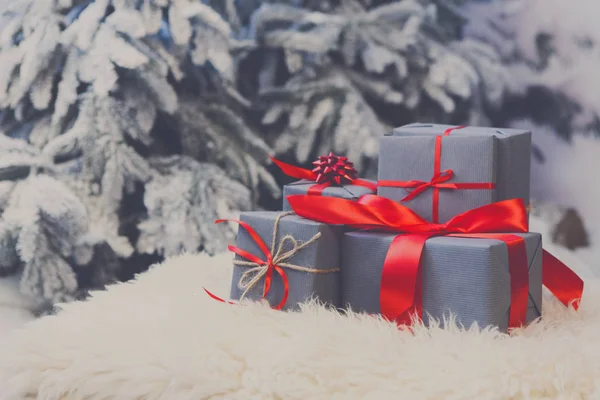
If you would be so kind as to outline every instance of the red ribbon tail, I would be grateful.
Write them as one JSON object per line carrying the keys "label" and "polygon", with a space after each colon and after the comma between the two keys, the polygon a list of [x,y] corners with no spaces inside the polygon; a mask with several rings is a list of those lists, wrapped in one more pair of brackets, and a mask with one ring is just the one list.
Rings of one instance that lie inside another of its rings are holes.
{"label": "red ribbon tail", "polygon": [[433,187],[433,185],[429,183],[424,183],[414,188],[411,192],[399,201],[403,202],[410,201],[412,200],[425,191],[431,187]]}
{"label": "red ribbon tail", "polygon": [[317,177],[315,173],[310,170],[298,167],[278,160],[273,157],[270,157],[271,160],[288,176],[298,179],[302,179],[315,181]]}
{"label": "red ribbon tail", "polygon": [[543,252],[543,283],[557,299],[566,306],[572,305],[575,310],[577,310],[583,293],[584,283],[580,277],[563,263],[550,253],[545,250]]}
{"label": "red ribbon tail", "polygon": [[203,290],[207,293],[208,296],[217,301],[224,303],[231,304],[235,305],[236,303],[224,300],[224,299],[219,297],[215,295],[205,288],[203,286]]}
{"label": "red ribbon tail", "polygon": [[287,301],[289,294],[289,282],[286,274],[284,270],[280,267],[275,265],[274,267],[275,271],[279,274],[282,279],[284,288],[284,291],[282,299],[280,302],[274,309],[279,310],[283,309]]}

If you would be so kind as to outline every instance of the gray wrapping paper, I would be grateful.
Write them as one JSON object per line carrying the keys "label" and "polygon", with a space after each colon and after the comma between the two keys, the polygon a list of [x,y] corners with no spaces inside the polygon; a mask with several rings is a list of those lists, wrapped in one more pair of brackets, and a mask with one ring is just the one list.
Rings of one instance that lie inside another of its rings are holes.
{"label": "gray wrapping paper", "polygon": [[[276,241],[278,244],[284,236],[289,234],[300,242],[306,242],[320,231],[321,237],[313,243],[302,249],[284,262],[312,269],[323,270],[329,270],[339,268],[339,249],[342,231],[340,227],[331,226],[301,218],[295,215],[288,215],[280,219]],[[289,281],[289,296],[284,309],[297,309],[298,305],[314,297],[325,303],[338,307],[341,303],[340,286],[340,272],[316,273],[300,271],[284,268]],[[252,227],[269,248],[271,247],[273,231],[276,219],[280,212],[247,212],[241,214],[240,219]],[[264,260],[265,256],[246,230],[240,227],[238,231],[236,246]],[[273,306],[277,306],[283,297],[284,291],[283,281],[278,274],[274,273],[271,288],[266,299]],[[248,266],[234,266],[230,299],[239,300],[244,290],[238,286],[243,275],[248,270]],[[264,277],[246,294],[246,298],[252,300],[261,300],[264,287]],[[235,260],[244,260],[236,255]]]}
{"label": "gray wrapping paper", "polygon": [[[434,135],[423,135],[419,136],[384,136],[380,140],[378,181],[407,181],[416,180],[429,182],[434,174],[435,143],[436,139]],[[450,135],[442,138],[440,171],[451,169],[454,177],[447,183],[496,183],[496,139],[492,136],[468,136]],[[446,222],[454,216],[472,209],[486,205],[496,201],[496,189],[439,189],[438,222]],[[401,202],[428,221],[432,221],[434,189],[430,188],[411,200]],[[400,202],[412,189],[379,186],[378,195]]]}
{"label": "gray wrapping paper", "polygon": [[[498,240],[450,237],[433,237],[426,242],[421,261],[423,272],[423,318],[426,325],[432,318],[440,320],[451,312],[458,317],[458,322],[468,327],[475,322],[481,327],[495,324],[502,331],[506,331],[508,326],[510,303],[510,281],[507,246],[504,242]],[[364,232],[345,232],[342,242],[342,258],[343,272],[341,281],[342,295],[342,304],[360,312],[373,313],[380,313],[380,289],[383,264],[390,245],[396,234]],[[525,239],[529,269],[529,301],[527,317],[528,322],[540,316],[542,308],[542,236],[537,233],[517,233]]]}
{"label": "gray wrapping paper", "polygon": [[[356,200],[361,196],[365,194],[373,194],[372,190],[363,186],[354,185],[348,184],[350,185],[337,186],[333,186],[323,189],[322,196],[329,197],[345,198],[351,200]],[[283,190],[283,211],[291,211],[291,208],[287,200],[287,196],[294,195],[303,195],[307,194],[309,188],[315,184],[315,182],[303,180],[284,185]]]}
{"label": "gray wrapping paper", "polygon": [[[532,137],[530,131],[518,129],[483,127],[469,127],[453,130],[450,136],[455,137],[463,137],[484,136],[496,138],[497,142],[496,146],[497,150],[496,185],[496,201],[500,201],[515,198],[522,198],[526,205],[530,203],[530,182]],[[446,130],[455,126],[433,124],[415,123],[396,128],[392,132],[392,136],[403,136],[440,135]]]}

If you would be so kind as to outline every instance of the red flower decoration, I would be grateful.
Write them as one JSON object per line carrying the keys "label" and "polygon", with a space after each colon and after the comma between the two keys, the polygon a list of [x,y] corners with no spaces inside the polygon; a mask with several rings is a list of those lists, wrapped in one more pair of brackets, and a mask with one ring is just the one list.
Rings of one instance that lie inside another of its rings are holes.
{"label": "red flower decoration", "polygon": [[327,183],[334,183],[338,185],[341,185],[345,183],[350,183],[357,178],[357,172],[354,168],[353,163],[349,161],[347,157],[337,156],[331,152],[326,156],[321,156],[312,164],[316,166],[311,171],[316,174],[316,181],[318,184]]}

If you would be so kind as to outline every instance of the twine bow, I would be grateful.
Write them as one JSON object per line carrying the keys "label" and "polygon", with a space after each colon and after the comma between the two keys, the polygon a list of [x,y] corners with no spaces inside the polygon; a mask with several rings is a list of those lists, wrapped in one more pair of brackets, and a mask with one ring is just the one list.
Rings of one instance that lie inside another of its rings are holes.
{"label": "twine bow", "polygon": [[[264,277],[264,286],[262,299],[265,299],[270,290],[274,271],[278,273],[282,279],[284,287],[283,297],[279,304],[274,308],[278,310],[283,308],[289,295],[289,282],[284,268],[304,272],[320,274],[338,272],[339,268],[323,270],[304,267],[286,262],[300,251],[318,240],[321,236],[320,231],[306,242],[300,244],[292,235],[286,234],[277,244],[277,235],[281,218],[295,214],[292,212],[278,214],[274,224],[271,246],[270,250],[254,229],[243,221],[232,220],[245,229],[264,254],[264,260],[242,249],[229,245],[228,249],[246,260],[234,260],[234,265],[250,268],[243,273],[238,285],[243,291],[240,300],[244,299],[250,290]],[[221,223],[229,220],[218,220],[214,223]],[[291,248],[286,250],[290,244]]]}

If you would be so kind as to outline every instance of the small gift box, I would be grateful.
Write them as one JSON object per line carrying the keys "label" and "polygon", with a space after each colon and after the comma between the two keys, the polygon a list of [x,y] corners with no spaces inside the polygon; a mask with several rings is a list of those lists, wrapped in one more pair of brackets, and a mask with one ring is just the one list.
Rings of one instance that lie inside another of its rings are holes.
{"label": "small gift box", "polygon": [[322,156],[313,162],[314,168],[311,170],[300,168],[271,158],[274,163],[287,175],[301,180],[290,184],[283,186],[283,211],[291,210],[286,196],[293,195],[304,194],[317,196],[334,197],[342,198],[350,200],[355,200],[365,194],[374,194],[377,190],[376,182],[357,178],[357,171],[355,170],[352,162],[348,161],[347,157],[341,157],[329,152],[329,156]]}
{"label": "small gift box", "polygon": [[[329,186],[323,189],[317,194],[313,193],[313,195],[318,195],[326,197],[333,197],[342,198],[350,200],[356,200],[361,196],[365,194],[371,194],[375,193],[376,182],[372,181],[363,180],[372,184],[372,187],[361,186],[352,184],[346,184],[339,186]],[[316,186],[314,182],[302,180],[283,186],[283,211],[291,211],[289,203],[286,196],[302,194],[311,194],[311,188]]]}
{"label": "small gift box", "polygon": [[[457,321],[467,327],[476,321],[480,327],[495,325],[502,331],[508,330],[511,299],[511,268],[507,242],[492,238],[444,237],[430,237],[425,243],[420,260],[421,276],[417,281],[417,289],[422,299],[422,317],[426,325],[433,318],[440,320],[451,312],[457,317]],[[398,235],[391,233],[357,232],[347,232],[342,239],[342,264],[344,268],[341,281],[343,305],[360,312],[381,313],[382,301],[389,301],[393,296],[383,299],[382,294],[384,290],[398,290],[401,297],[403,289],[402,282],[394,289],[393,268],[403,268],[389,259],[390,248]],[[526,323],[541,316],[542,304],[542,239],[539,233],[516,233],[525,243],[529,281]],[[385,284],[385,278],[392,286]],[[384,266],[390,270],[384,272]]]}
{"label": "small gift box", "polygon": [[235,300],[244,299],[259,300],[265,298],[274,309],[295,309],[301,303],[313,298],[338,307],[341,299],[339,284],[339,244],[341,237],[341,228],[301,218],[290,212],[285,213],[275,212],[247,212],[241,214],[240,225],[235,247],[229,247],[236,254],[232,279],[231,298]]}
{"label": "small gift box", "polygon": [[519,198],[529,204],[531,133],[524,130],[453,126],[428,124],[412,124],[397,128],[390,134],[380,140],[378,194],[403,204],[433,223],[445,222],[454,216],[470,209],[506,199]]}

